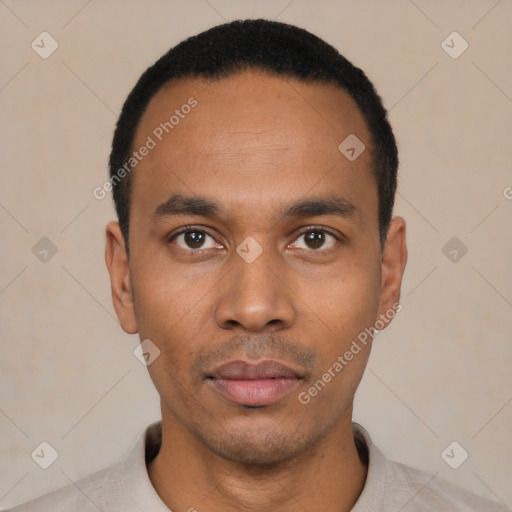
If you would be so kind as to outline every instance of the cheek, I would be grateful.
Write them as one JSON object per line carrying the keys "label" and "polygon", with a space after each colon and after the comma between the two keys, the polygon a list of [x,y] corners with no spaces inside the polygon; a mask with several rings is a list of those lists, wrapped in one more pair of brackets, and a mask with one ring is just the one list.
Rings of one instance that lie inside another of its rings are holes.
{"label": "cheek", "polygon": [[201,308],[201,303],[208,299],[207,293],[214,285],[212,272],[208,272],[204,265],[184,264],[171,263],[170,259],[164,248],[152,246],[133,254],[133,268],[132,277],[138,329],[141,335],[151,336],[169,334],[174,328],[188,322],[190,316],[194,317]]}
{"label": "cheek", "polygon": [[199,345],[201,340],[200,332],[208,323],[205,307],[209,299],[207,292],[211,287],[203,281],[192,279],[184,272],[171,271],[171,265],[158,265],[158,259],[154,258],[152,262],[148,259],[146,264],[142,265],[134,271],[133,288],[137,326],[141,340],[150,339],[159,348],[161,355],[160,362],[165,360],[165,370],[157,365],[158,360],[149,367],[150,373],[163,371],[178,374],[187,367]]}
{"label": "cheek", "polygon": [[328,336],[337,338],[336,349],[342,348],[363,330],[372,325],[376,321],[379,304],[380,280],[380,266],[377,260],[369,261],[362,258],[353,258],[352,261],[345,261],[334,269],[323,275],[318,275],[313,279],[302,282],[302,286],[298,293],[303,299],[306,307],[303,315],[317,319],[324,327]]}
{"label": "cheek", "polygon": [[319,283],[314,293],[309,295],[314,313],[308,315],[309,320],[320,326],[321,331],[316,336],[310,326],[310,334],[315,341],[315,350],[318,356],[318,364],[314,373],[306,384],[304,393],[312,399],[318,417],[326,418],[333,414],[341,415],[352,402],[353,397],[364,372],[370,353],[372,334],[371,328],[377,317],[380,287],[378,269],[369,272],[367,265],[364,272],[358,272],[355,267],[348,272],[341,272],[337,279],[332,279],[324,284]]}

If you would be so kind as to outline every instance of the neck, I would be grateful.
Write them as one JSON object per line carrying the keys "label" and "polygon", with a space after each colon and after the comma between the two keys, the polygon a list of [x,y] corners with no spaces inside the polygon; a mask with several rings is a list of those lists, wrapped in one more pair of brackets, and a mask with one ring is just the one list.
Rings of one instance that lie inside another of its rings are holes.
{"label": "neck", "polygon": [[367,472],[366,462],[360,459],[353,437],[350,414],[339,422],[325,438],[293,459],[267,466],[234,462],[220,457],[213,453],[169,414],[162,413],[162,443],[159,453],[148,465],[148,473],[153,486],[164,503],[172,510],[221,512],[274,510],[279,508],[280,512],[295,512],[307,510],[351,511],[363,489]]}

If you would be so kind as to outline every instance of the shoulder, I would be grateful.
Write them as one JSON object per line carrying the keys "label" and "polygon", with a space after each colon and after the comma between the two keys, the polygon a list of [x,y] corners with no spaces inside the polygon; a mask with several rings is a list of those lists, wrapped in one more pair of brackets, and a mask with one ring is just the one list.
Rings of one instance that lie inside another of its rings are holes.
{"label": "shoulder", "polygon": [[104,484],[110,473],[118,464],[115,464],[59,489],[31,501],[8,510],[7,512],[66,512],[78,510],[81,512],[98,512],[98,509],[103,510],[104,500]]}
{"label": "shoulder", "polygon": [[450,483],[436,475],[425,472],[400,463],[388,460],[383,454],[373,443],[367,431],[358,424],[353,424],[354,439],[359,446],[365,445],[368,458],[368,471],[366,483],[359,500],[352,512],[362,512],[368,510],[414,512],[428,512],[435,510],[446,512],[505,512],[510,511],[506,506],[483,498]]}
{"label": "shoulder", "polygon": [[11,509],[9,512],[94,512],[103,511],[118,512],[130,510],[167,510],[153,488],[148,475],[146,466],[147,458],[155,456],[161,441],[161,422],[155,422],[140,433],[137,439],[124,459],[101,470],[46,495]]}
{"label": "shoulder", "polygon": [[387,461],[386,481],[387,479],[386,502],[395,505],[399,499],[403,505],[403,512],[418,512],[436,510],[442,510],[446,512],[479,512],[483,511],[490,512],[504,512],[508,510],[504,505],[485,499],[455,485],[435,475],[395,462]]}

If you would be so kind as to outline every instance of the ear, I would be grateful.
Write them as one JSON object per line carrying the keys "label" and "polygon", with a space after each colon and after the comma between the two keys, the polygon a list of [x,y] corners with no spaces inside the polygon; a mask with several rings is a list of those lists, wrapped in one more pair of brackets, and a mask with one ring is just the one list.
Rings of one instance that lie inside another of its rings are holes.
{"label": "ear", "polygon": [[387,326],[395,315],[395,313],[401,309],[399,305],[402,279],[407,260],[406,233],[406,227],[405,220],[400,217],[394,217],[391,221],[384,246],[382,256],[381,287],[379,303],[379,319]]}
{"label": "ear", "polygon": [[136,334],[138,331],[135,318],[135,314],[128,258],[126,254],[125,241],[120,227],[118,222],[110,222],[106,228],[106,239],[105,260],[110,276],[113,304],[123,330],[129,334]]}

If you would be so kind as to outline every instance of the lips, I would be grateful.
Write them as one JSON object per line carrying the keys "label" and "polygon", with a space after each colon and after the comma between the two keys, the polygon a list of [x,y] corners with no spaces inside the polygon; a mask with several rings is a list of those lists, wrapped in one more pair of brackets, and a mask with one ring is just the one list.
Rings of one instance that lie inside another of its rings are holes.
{"label": "lips", "polygon": [[302,378],[300,374],[286,365],[273,360],[266,360],[255,364],[244,361],[235,361],[223,364],[214,370],[207,378],[207,382],[218,392],[230,401],[240,405],[259,407],[275,403],[298,386]]}

